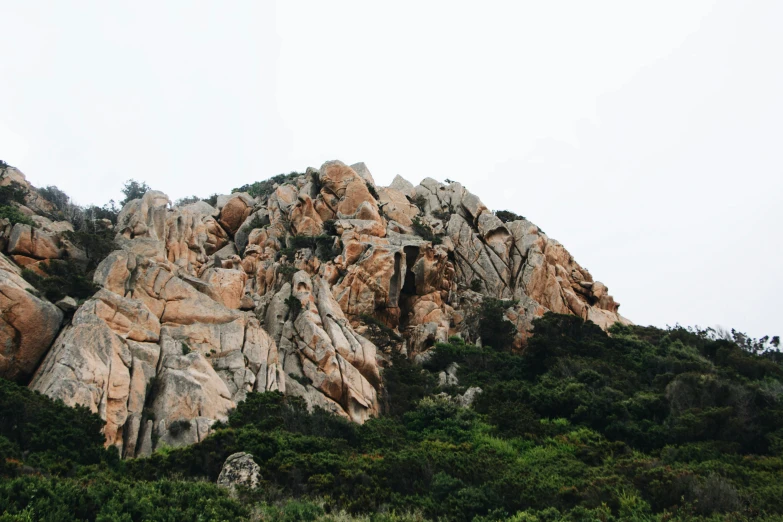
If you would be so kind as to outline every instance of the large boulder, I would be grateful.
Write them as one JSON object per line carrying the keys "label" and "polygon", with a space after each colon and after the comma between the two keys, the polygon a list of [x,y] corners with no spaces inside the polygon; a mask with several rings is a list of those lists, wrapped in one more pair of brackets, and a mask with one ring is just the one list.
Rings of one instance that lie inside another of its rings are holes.
{"label": "large boulder", "polygon": [[35,289],[21,277],[21,270],[0,253],[0,377],[22,382],[30,377],[58,334],[64,313],[56,306],[45,299],[37,296]]}
{"label": "large boulder", "polygon": [[218,203],[220,210],[219,223],[232,235],[234,235],[252,212],[255,202],[252,197],[245,193],[236,193],[224,200],[220,199]]}
{"label": "large boulder", "polygon": [[57,259],[63,256],[63,250],[58,236],[54,234],[21,223],[17,223],[13,227],[6,250],[11,254],[27,256],[38,259]]}
{"label": "large boulder", "polygon": [[149,190],[142,198],[129,201],[124,205],[118,216],[116,228],[118,234],[127,239],[144,238],[161,241],[166,241],[167,221],[167,211],[170,201],[167,195],[159,191]]}

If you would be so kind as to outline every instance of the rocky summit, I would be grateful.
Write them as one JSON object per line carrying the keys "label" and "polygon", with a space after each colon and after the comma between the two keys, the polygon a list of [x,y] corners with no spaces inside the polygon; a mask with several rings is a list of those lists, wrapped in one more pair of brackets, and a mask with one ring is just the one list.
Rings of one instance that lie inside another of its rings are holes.
{"label": "rocky summit", "polygon": [[[527,219],[509,212],[493,212],[460,183],[425,179],[415,186],[398,175],[389,187],[377,186],[366,165],[329,161],[322,166],[246,186],[233,193],[206,200],[191,198],[175,203],[163,192],[150,190],[126,202],[115,219],[90,217],[107,231],[110,247],[104,251],[80,237],[66,204],[31,186],[17,169],[4,167],[0,186],[13,201],[0,223],[0,375],[72,406],[83,405],[103,419],[106,444],[115,446],[124,457],[150,455],[157,447],[189,445],[203,440],[252,391],[280,391],[360,424],[379,413],[379,400],[393,349],[418,362],[426,361],[434,345],[453,336],[481,344],[477,311],[487,299],[500,304],[505,320],[514,325],[513,350],[524,350],[534,320],[548,311],[579,316],[605,329],[617,322],[627,323],[605,285],[597,281],[559,244]],[[78,296],[63,284],[48,293],[32,283],[51,281],[56,271],[91,265]]]}

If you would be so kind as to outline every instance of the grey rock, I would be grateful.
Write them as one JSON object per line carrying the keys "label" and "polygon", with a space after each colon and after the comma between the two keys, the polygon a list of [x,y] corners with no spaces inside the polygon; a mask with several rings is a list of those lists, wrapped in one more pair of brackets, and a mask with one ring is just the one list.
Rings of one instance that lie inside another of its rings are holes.
{"label": "grey rock", "polygon": [[75,311],[78,306],[77,302],[73,297],[67,296],[54,303],[57,307],[66,312]]}
{"label": "grey rock", "polygon": [[228,489],[233,493],[235,493],[237,486],[253,489],[257,488],[261,479],[261,471],[259,466],[255,463],[251,454],[244,452],[239,452],[229,456],[224,463],[217,481],[218,486]]}

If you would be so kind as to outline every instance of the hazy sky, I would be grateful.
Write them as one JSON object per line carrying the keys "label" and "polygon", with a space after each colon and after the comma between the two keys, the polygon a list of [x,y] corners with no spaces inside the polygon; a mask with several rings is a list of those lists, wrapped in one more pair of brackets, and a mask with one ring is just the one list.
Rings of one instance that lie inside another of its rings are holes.
{"label": "hazy sky", "polygon": [[425,177],[459,180],[492,208],[512,210],[528,217],[561,242],[622,303],[621,312],[638,324],[732,325],[755,336],[783,333],[780,300],[783,208],[783,31],[783,2],[741,0],[489,2],[381,2],[135,1],[0,0],[0,158],[19,167],[36,186],[55,184],[83,204],[119,199],[121,183],[130,178],[143,180],[174,198],[230,191],[232,187],[335,159],[366,162],[379,184],[389,183],[396,173],[416,183]]}

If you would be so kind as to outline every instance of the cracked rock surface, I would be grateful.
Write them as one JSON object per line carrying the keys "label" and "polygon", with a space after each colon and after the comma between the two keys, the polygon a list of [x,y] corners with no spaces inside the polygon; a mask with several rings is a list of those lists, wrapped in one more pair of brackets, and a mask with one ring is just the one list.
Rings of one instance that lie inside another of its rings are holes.
{"label": "cracked rock surface", "polygon": [[[21,276],[21,269],[54,259],[82,259],[65,236],[72,226],[43,217],[47,204],[14,168],[0,182],[23,182],[37,227],[0,222],[0,272],[0,376],[28,383],[30,387],[70,405],[84,405],[105,419],[106,445],[115,445],[124,457],[148,455],[159,447],[188,445],[202,440],[251,391],[276,391],[302,397],[310,408],[320,407],[360,424],[378,413],[384,369],[393,348],[422,361],[431,347],[455,334],[476,342],[475,311],[486,298],[509,300],[504,316],[518,326],[515,348],[523,348],[534,319],[548,311],[577,315],[606,328],[623,319],[606,286],[596,280],[558,243],[525,218],[504,222],[458,182],[445,184],[427,177],[417,186],[397,176],[389,187],[378,187],[366,165],[332,161],[295,175],[255,196],[243,192],[218,197],[215,207],[204,201],[177,206],[163,192],[151,191],[125,204],[117,219],[115,249],[95,268],[93,280],[98,289],[92,297],[62,310],[36,293]],[[383,343],[371,332],[381,324],[397,342]],[[231,456],[225,465],[247,462],[247,457]]]}

